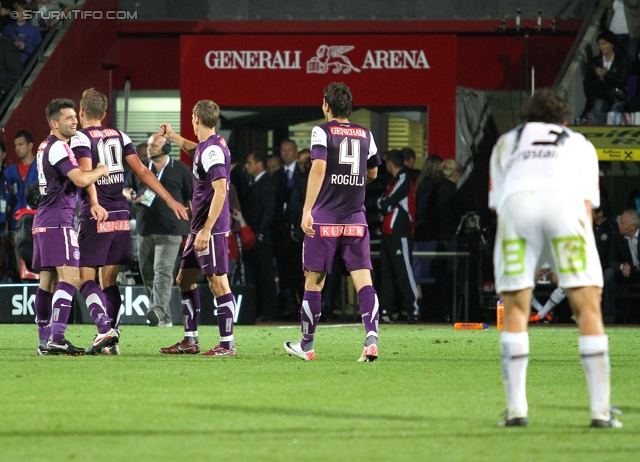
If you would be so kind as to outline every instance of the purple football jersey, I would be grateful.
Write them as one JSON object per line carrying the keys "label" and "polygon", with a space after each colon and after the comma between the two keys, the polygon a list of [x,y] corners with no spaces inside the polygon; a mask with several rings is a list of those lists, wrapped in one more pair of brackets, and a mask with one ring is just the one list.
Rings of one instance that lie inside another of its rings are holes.
{"label": "purple football jersey", "polygon": [[356,124],[333,121],[313,127],[311,141],[311,160],[321,159],[326,161],[326,171],[323,183],[311,213],[315,224],[341,225],[348,224],[357,224],[366,225],[364,201],[367,169],[375,168],[381,163],[373,137],[369,130]]}
{"label": "purple football jersey", "polygon": [[37,170],[41,200],[36,213],[33,224],[33,228],[58,227],[73,227],[75,210],[77,201],[76,196],[77,190],[76,185],[66,176],[72,169],[80,168],[72,151],[66,142],[59,140],[55,135],[50,135],[39,145],[37,153]]}
{"label": "purple football jersey", "polygon": [[[203,227],[207,219],[214,194],[212,182],[221,178],[227,178],[227,192],[230,182],[230,155],[226,142],[222,136],[215,134],[197,145],[193,160],[193,166],[192,171],[194,176],[192,210],[191,233],[198,233]],[[211,234],[227,233],[230,229],[229,195],[227,193],[223,207],[217,220],[212,229]]]}
{"label": "purple football jersey", "polygon": [[[95,169],[99,163],[109,166],[109,178],[99,178],[95,183],[99,204],[109,212],[124,211],[129,210],[126,198],[122,193],[124,185],[124,163],[127,156],[137,154],[130,138],[125,134],[117,130],[102,126],[83,128],[71,140],[71,146],[76,158],[90,158],[92,162],[92,168]],[[81,195],[82,206],[81,214],[86,217],[91,217],[88,193],[83,189]]]}

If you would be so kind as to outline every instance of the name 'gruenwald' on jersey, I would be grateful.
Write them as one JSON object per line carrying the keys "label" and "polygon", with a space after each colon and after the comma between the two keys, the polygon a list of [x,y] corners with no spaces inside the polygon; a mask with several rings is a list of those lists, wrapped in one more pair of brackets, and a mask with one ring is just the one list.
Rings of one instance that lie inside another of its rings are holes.
{"label": "name 'gruenwald' on jersey", "polygon": [[[202,229],[207,219],[214,194],[212,182],[221,178],[226,178],[228,191],[230,180],[230,157],[229,150],[223,137],[216,133],[204,141],[197,144],[196,150],[194,155],[192,172],[194,177],[193,191],[191,232],[196,233]],[[229,197],[227,193],[223,207],[217,220],[212,229],[211,234],[219,234],[229,232],[230,226]]]}
{"label": "name 'gruenwald' on jersey", "polygon": [[374,168],[381,164],[373,137],[369,130],[356,124],[332,121],[314,127],[311,136],[311,158],[313,162],[318,159],[326,161],[326,170],[323,183],[313,208],[312,214],[315,224],[357,224],[366,225],[364,201],[365,195],[365,185],[367,181],[367,169]]}
{"label": "name 'gruenwald' on jersey", "polygon": [[572,197],[582,200],[589,200],[594,207],[599,207],[599,176],[597,154],[594,147],[584,136],[561,125],[538,122],[530,122],[516,128],[500,137],[493,150],[490,163],[491,180],[489,198],[489,206],[499,213],[506,199],[513,194],[525,191],[538,191],[547,190],[558,191],[559,198]]}
{"label": "name 'gruenwald' on jersey", "polygon": [[75,185],[67,176],[68,172],[75,168],[80,168],[72,151],[67,143],[60,140],[54,135],[50,135],[39,145],[36,158],[39,187],[41,198],[33,224],[33,228],[46,227],[73,227],[76,204],[76,195],[77,189]]}
{"label": "name 'gruenwald' on jersey", "polygon": [[[83,128],[71,140],[71,146],[76,158],[91,158],[93,170],[97,167],[99,163],[109,166],[109,178],[100,177],[95,183],[99,204],[109,212],[124,211],[129,210],[126,198],[122,193],[124,184],[125,158],[130,155],[136,154],[136,150],[128,136],[120,131],[102,126]],[[81,196],[82,203],[81,214],[87,217],[91,217],[88,193],[83,188]]]}

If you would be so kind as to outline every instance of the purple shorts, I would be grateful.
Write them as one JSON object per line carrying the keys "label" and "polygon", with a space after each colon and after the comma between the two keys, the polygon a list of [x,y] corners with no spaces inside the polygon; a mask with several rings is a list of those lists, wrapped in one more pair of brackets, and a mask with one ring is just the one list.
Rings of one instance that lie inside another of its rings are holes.
{"label": "purple shorts", "polygon": [[372,269],[370,255],[370,240],[368,227],[361,225],[322,225],[314,224],[313,228],[316,233],[314,237],[304,236],[303,249],[303,271],[326,272],[331,274],[334,260],[337,256],[342,259],[348,272],[363,269]]}
{"label": "purple shorts", "polygon": [[95,219],[81,219],[79,226],[80,230],[78,237],[81,251],[80,267],[100,267],[110,265],[118,265],[131,263],[132,257],[132,240],[130,232],[130,221],[128,212],[109,212],[109,221],[97,223]]}
{"label": "purple shorts", "polygon": [[48,228],[33,228],[32,232],[33,238],[33,268],[38,270],[54,268],[64,266],[79,267],[80,254],[77,234],[75,230],[69,227],[55,228],[46,227]]}
{"label": "purple shorts", "polygon": [[214,274],[218,275],[228,273],[228,246],[226,234],[216,234],[211,236],[208,248],[201,252],[196,251],[193,246],[196,234],[190,233],[187,239],[181,259],[180,269],[187,269],[200,268],[203,274],[208,275]]}

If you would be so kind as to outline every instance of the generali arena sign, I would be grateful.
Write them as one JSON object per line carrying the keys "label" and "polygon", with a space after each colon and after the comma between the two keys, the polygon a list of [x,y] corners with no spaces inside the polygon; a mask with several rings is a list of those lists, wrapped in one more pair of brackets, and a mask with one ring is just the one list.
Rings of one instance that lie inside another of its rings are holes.
{"label": "generali arena sign", "polygon": [[321,106],[323,88],[332,81],[342,81],[351,87],[355,107],[411,107],[429,111],[429,144],[431,152],[437,152],[444,157],[453,157],[455,151],[456,37],[446,35],[293,35],[220,36],[210,35],[181,37],[181,71],[182,127],[190,127],[192,106],[200,99],[211,99],[223,107],[294,106]]}

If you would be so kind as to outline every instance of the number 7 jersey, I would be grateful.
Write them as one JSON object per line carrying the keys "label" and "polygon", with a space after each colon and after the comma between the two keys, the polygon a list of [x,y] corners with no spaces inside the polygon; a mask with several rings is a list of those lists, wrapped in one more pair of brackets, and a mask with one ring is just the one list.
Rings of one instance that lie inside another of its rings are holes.
{"label": "number 7 jersey", "polygon": [[365,192],[365,186],[367,182],[367,170],[377,167],[381,162],[373,136],[369,130],[356,124],[350,123],[340,123],[334,120],[314,127],[311,136],[311,161],[320,160],[326,160],[326,170],[324,180],[312,211],[312,215],[315,224],[341,225],[348,224],[354,224],[367,225],[364,206]]}
{"label": "number 7 jersey", "polygon": [[[85,157],[92,159],[92,168],[95,169],[99,163],[107,165],[109,169],[109,178],[99,178],[95,183],[99,204],[109,212],[128,211],[129,209],[126,199],[122,193],[125,179],[124,163],[127,156],[137,154],[130,138],[125,134],[117,130],[101,126],[82,128],[71,140],[71,147],[77,159]],[[82,201],[81,216],[91,217],[88,193],[83,188],[81,197]]]}

